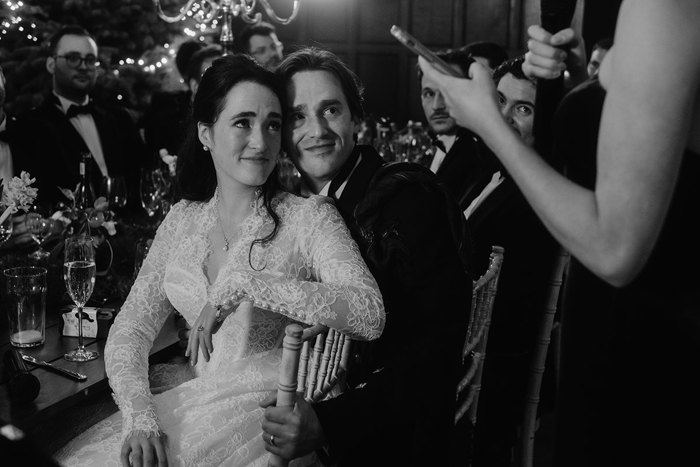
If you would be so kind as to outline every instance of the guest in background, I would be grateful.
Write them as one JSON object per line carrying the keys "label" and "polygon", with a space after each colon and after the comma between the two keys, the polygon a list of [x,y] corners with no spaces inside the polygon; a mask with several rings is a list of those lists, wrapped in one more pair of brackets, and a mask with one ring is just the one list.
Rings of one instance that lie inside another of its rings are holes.
{"label": "guest in background", "polygon": [[167,154],[178,155],[183,141],[183,136],[189,121],[190,107],[193,93],[189,78],[188,69],[192,55],[206,46],[202,41],[191,40],[182,43],[179,47],[175,59],[176,67],[182,79],[183,89],[176,92],[161,92],[153,95],[149,109],[145,113],[142,123],[144,130],[144,137],[149,156],[159,161],[158,155],[161,149],[165,149]]}
{"label": "guest in background", "polygon": [[145,146],[130,115],[123,109],[116,107],[107,107],[93,101],[89,95],[95,85],[98,50],[95,40],[86,30],[79,26],[65,26],[53,35],[49,43],[50,54],[46,61],[46,69],[52,76],[53,89],[40,106],[36,107],[27,116],[25,124],[40,129],[35,136],[44,139],[53,150],[34,154],[32,164],[41,169],[32,175],[36,177],[40,201],[53,203],[66,200],[57,187],[74,189],[79,181],[79,164],[82,153],[90,152],[92,163],[88,169],[94,194],[98,194],[102,176],[124,176],[127,184],[129,204],[134,208],[139,206],[139,170],[146,159]]}
{"label": "guest in background", "polygon": [[207,68],[218,58],[220,58],[223,54],[222,48],[218,45],[208,45],[193,53],[187,64],[187,73],[186,71],[188,85],[193,98],[196,93],[202,77]]}
{"label": "guest in background", "polygon": [[264,440],[274,435],[275,445],[267,444],[267,450],[291,459],[319,449],[341,466],[448,465],[454,424],[456,386],[471,301],[471,282],[460,259],[466,246],[461,213],[430,171],[417,164],[401,163],[383,167],[384,161],[371,146],[357,145],[354,140],[363,116],[361,83],[355,74],[333,53],[315,48],[305,48],[288,55],[276,70],[286,80],[288,116],[285,123],[285,149],[297,167],[308,191],[333,198],[379,285],[387,312],[386,328],[381,338],[368,346],[355,346],[353,362],[349,370],[350,389],[338,397],[312,406],[299,399],[293,412],[272,407],[275,398],[265,401]]}
{"label": "guest in background", "polygon": [[[430,165],[430,170],[434,172],[460,207],[464,211],[490,180],[491,175],[498,169],[493,169],[495,160],[488,149],[478,139],[474,133],[458,125],[450,115],[443,97],[436,84],[417,67],[418,78],[421,86],[420,91],[421,101],[425,116],[435,147],[435,153]],[[436,54],[465,77],[472,59],[468,51],[463,49],[448,51],[440,51]]]}
{"label": "guest in background", "polygon": [[587,72],[589,77],[593,77],[597,75],[604,58],[607,53],[613,44],[613,39],[609,37],[600,40],[594,44],[587,66]]}
{"label": "guest in background", "polygon": [[252,56],[263,66],[272,70],[283,60],[283,45],[277,36],[275,27],[271,24],[266,22],[260,22],[260,23],[248,25],[241,30],[234,44],[237,44],[238,51]]}
{"label": "guest in background", "polygon": [[[474,241],[474,254],[473,263],[478,270],[485,270],[492,244],[505,247],[504,261],[499,280],[497,298],[494,303],[480,398],[472,465],[476,467],[510,467],[518,435],[517,430],[523,416],[530,364],[545,306],[550,279],[556,258],[557,244],[529,205],[513,179],[490,150],[480,141],[484,163],[461,175],[468,180],[474,180],[480,191],[472,195],[469,205],[465,210],[468,229]],[[536,82],[524,75],[521,69],[524,57],[517,57],[501,64],[493,73],[502,120],[509,123],[508,134],[517,134],[521,142],[530,146],[534,143],[533,128],[535,113]],[[541,406],[551,409],[551,391]]]}
{"label": "guest in background", "polygon": [[[698,268],[687,268],[699,260],[697,202],[700,197],[700,129],[698,91],[700,84],[700,54],[690,46],[700,41],[700,3],[690,0],[671,1],[639,0],[621,3],[613,46],[604,59],[598,75],[605,94],[602,106],[598,98],[590,103],[598,106],[600,118],[595,153],[584,154],[593,179],[568,171],[569,179],[562,177],[517,137],[504,135],[504,125],[487,71],[473,64],[469,81],[443,76],[422,59],[420,66],[437,80],[456,121],[478,133],[502,161],[548,229],[572,255],[564,293],[561,388],[558,411],[556,465],[685,465],[698,463],[696,444],[700,431],[697,421],[700,417],[699,382],[695,371],[700,363],[700,300],[697,293]],[[559,48],[574,40],[574,32],[569,29],[551,35],[539,27],[530,27],[530,51],[523,69],[536,77],[549,78],[561,75],[566,53]],[[567,123],[579,130],[578,119]]]}

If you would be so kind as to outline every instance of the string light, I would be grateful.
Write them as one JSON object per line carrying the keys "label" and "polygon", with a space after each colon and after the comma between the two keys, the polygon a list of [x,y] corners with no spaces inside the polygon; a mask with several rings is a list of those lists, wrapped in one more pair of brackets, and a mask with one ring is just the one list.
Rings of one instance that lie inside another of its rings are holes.
{"label": "string light", "polygon": [[[25,5],[22,1],[13,2],[12,0],[6,0],[0,5],[4,4],[9,10],[9,15],[3,18],[2,25],[3,26],[2,35],[0,35],[0,41],[9,33],[13,32],[14,29],[23,34],[27,28],[22,24],[24,20],[19,14]],[[35,30],[36,26],[33,22],[29,26],[29,30],[25,37],[28,41],[37,42],[39,38],[33,34],[31,30]]]}

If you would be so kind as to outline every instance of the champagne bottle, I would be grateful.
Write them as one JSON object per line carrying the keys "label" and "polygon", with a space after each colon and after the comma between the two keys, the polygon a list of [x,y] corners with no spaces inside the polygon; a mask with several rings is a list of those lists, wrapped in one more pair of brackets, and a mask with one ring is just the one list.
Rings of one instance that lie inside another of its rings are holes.
{"label": "champagne bottle", "polygon": [[94,195],[91,182],[90,171],[91,159],[92,157],[90,152],[82,152],[79,165],[79,183],[77,189],[75,203],[76,208],[83,210],[91,206],[94,200]]}

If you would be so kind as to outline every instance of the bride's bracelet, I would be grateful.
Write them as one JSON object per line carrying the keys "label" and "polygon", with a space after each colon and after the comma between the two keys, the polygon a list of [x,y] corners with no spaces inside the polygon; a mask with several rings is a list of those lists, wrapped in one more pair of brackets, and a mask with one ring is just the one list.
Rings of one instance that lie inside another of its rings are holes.
{"label": "bride's bracelet", "polygon": [[220,324],[231,314],[235,311],[234,304],[237,306],[242,301],[248,298],[248,296],[245,292],[241,291],[235,291],[232,298],[220,304],[214,305],[215,311],[216,309],[215,320],[216,324]]}

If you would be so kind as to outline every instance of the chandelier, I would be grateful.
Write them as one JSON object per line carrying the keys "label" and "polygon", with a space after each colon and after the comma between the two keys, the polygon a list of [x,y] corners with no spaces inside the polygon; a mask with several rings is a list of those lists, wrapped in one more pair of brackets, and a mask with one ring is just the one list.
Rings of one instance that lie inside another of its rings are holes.
{"label": "chandelier", "polygon": [[[232,28],[233,17],[240,16],[243,21],[252,24],[262,22],[262,16],[260,12],[253,13],[258,3],[258,0],[188,0],[186,4],[180,8],[179,13],[172,16],[165,13],[162,8],[160,0],[153,0],[159,17],[170,24],[183,20],[187,17],[194,17],[199,20],[200,24],[207,25],[215,28],[218,24],[219,17],[221,17],[220,43],[225,54],[231,53],[234,40]],[[293,0],[293,8],[289,17],[285,18],[278,16],[267,0],[259,0],[262,6],[271,20],[282,25],[287,25],[297,16],[301,0]]]}

